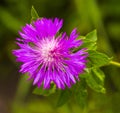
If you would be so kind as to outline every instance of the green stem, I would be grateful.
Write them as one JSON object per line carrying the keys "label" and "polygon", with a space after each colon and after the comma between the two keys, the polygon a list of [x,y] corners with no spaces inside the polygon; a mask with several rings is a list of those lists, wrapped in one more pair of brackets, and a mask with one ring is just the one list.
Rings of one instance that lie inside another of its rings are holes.
{"label": "green stem", "polygon": [[120,67],[120,63],[114,61],[110,61],[110,64],[115,65],[115,66]]}

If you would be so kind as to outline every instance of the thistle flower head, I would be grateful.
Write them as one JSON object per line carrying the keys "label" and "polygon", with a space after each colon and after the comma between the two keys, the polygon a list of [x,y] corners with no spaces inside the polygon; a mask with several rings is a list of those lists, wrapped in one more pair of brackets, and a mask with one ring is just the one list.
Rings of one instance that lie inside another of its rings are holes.
{"label": "thistle flower head", "polygon": [[62,33],[58,35],[58,33],[62,26],[63,22],[64,21],[57,18],[53,19],[42,18],[35,21],[30,24],[26,24],[22,29],[22,32],[19,32],[21,38],[17,38],[17,44],[20,48],[18,49],[13,51],[13,54],[17,57],[17,61],[22,62],[20,72],[25,73],[29,73],[27,74],[31,77],[28,78],[35,80],[33,82],[34,86],[36,83],[39,88],[42,84],[45,89],[50,88],[50,82],[54,82],[58,88],[63,89],[67,86],[67,87],[71,87],[71,85],[76,83],[77,80],[79,80],[79,74],[83,73],[83,72],[86,67],[86,62],[87,52],[85,52],[85,48],[82,49],[76,52],[73,52],[73,49],[80,46],[83,43],[82,40],[76,40],[77,36],[78,38],[77,30],[75,29],[74,28],[69,37],[68,35],[67,37],[66,33]]}

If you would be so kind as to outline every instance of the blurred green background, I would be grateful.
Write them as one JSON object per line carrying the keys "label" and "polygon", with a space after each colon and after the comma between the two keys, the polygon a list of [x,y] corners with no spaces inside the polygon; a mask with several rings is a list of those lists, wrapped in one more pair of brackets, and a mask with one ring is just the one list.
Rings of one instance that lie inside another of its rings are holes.
{"label": "blurred green background", "polygon": [[30,15],[31,6],[33,5],[37,11],[40,17],[58,17],[64,19],[64,25],[61,31],[66,31],[68,35],[76,26],[81,35],[84,35],[94,29],[97,29],[98,35],[98,50],[110,56],[113,56],[115,61],[120,62],[120,0],[0,0],[0,113],[120,113],[120,68],[112,66],[107,66],[102,68],[106,75],[105,82],[105,86],[107,90],[106,94],[100,94],[95,92],[88,88],[88,98],[87,107],[84,109],[73,101],[70,102],[59,108],[55,108],[55,104],[57,99],[57,94],[48,97],[39,96],[32,94],[33,85],[32,87],[30,81],[26,81],[27,77],[22,75],[18,72],[19,68],[19,63],[15,63],[15,58],[10,51],[18,47],[15,44],[15,38],[19,36],[18,32],[25,23],[30,23],[31,16]]}

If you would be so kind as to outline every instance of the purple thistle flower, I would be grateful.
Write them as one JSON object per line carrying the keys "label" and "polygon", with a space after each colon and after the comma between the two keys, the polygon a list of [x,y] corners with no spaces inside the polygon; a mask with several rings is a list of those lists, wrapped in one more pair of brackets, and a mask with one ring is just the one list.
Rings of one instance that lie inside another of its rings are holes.
{"label": "purple thistle flower", "polygon": [[88,55],[88,53],[84,51],[87,50],[84,48],[74,53],[73,54],[73,49],[83,44],[82,40],[75,40],[78,36],[76,29],[74,29],[71,33],[69,37],[64,33],[58,35],[58,33],[62,26],[63,22],[63,20],[59,20],[58,18],[53,19],[55,20],[44,18],[35,21],[31,24],[27,24],[22,28],[22,32],[19,32],[21,38],[17,38],[17,45],[21,48],[13,51],[13,54],[17,57],[17,61],[24,63],[21,66],[20,72],[24,73],[28,72],[29,78],[34,80],[33,82],[34,86],[36,83],[39,88],[42,84],[45,89],[50,88],[50,82],[54,82],[58,88],[63,89],[67,86],[70,88],[72,84],[76,84],[76,80],[79,80],[79,74],[83,73],[83,72],[86,67],[86,58]]}

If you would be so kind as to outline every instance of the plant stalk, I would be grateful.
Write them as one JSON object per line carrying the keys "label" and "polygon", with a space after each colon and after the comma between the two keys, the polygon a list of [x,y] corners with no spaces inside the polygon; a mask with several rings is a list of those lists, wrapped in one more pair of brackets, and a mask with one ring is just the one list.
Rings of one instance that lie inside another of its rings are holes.
{"label": "plant stalk", "polygon": [[111,61],[110,60],[110,64],[114,65],[115,66],[120,67],[120,63],[119,62]]}

